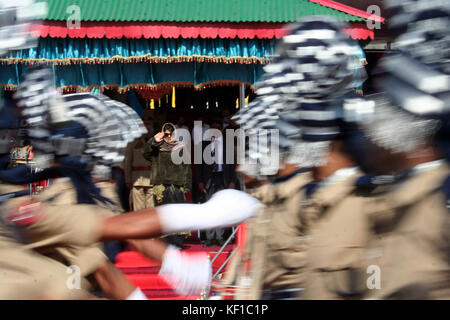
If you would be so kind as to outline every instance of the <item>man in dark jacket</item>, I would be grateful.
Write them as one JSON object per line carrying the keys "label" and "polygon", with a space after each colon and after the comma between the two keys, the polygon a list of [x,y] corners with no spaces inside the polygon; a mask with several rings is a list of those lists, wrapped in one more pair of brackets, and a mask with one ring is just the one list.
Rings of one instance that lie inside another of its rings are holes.
{"label": "man in dark jacket", "polygon": [[[211,155],[212,164],[209,163],[203,159],[202,164],[198,165],[196,173],[196,179],[198,182],[198,187],[202,194],[203,202],[207,201],[216,192],[227,188],[234,189],[236,184],[237,179],[235,171],[235,163],[230,164],[226,163],[226,156],[227,155],[225,134],[224,136],[222,123],[218,119],[214,119],[211,124],[211,129],[218,131],[211,131],[211,140],[207,141],[203,141],[203,153],[204,157]],[[203,244],[207,246],[217,244],[222,245],[225,241],[225,229],[214,229],[206,231],[206,240]]]}

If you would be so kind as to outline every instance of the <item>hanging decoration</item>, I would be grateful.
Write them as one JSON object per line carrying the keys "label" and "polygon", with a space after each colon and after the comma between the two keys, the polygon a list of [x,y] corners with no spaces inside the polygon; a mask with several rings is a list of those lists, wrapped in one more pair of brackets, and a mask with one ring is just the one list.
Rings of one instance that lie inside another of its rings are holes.
{"label": "hanging decoration", "polygon": [[205,63],[220,63],[228,64],[233,63],[244,64],[265,64],[269,63],[274,52],[275,39],[179,39],[175,41],[170,39],[138,39],[134,40],[126,39],[72,39],[40,38],[39,47],[13,51],[8,55],[0,59],[0,64],[31,64],[50,63],[55,65],[98,64],[129,63],[184,63],[188,62]]}
{"label": "hanging decoration", "polygon": [[175,87],[173,87],[172,94],[172,108],[176,108],[176,98]]}

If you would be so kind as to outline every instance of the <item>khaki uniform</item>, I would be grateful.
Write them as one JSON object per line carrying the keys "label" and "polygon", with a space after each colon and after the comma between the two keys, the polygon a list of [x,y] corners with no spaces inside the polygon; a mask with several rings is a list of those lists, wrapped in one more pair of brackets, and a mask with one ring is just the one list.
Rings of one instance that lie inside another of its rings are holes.
{"label": "khaki uniform", "polygon": [[113,203],[111,204],[102,204],[102,206],[110,207],[112,211],[119,213],[125,213],[125,209],[121,205],[119,197],[116,191],[116,183],[114,182],[106,181],[103,181],[95,183],[95,186],[101,190],[101,194]]}
{"label": "khaki uniform", "polygon": [[370,244],[377,254],[368,258],[366,264],[378,266],[380,271],[381,281],[381,288],[368,290],[367,298],[396,299],[450,299],[450,215],[446,203],[446,199],[440,188],[449,173],[449,166],[445,163],[441,163],[438,167],[417,173],[382,197],[382,201],[372,201],[366,211],[373,231],[373,237]]}
{"label": "khaki uniform", "polygon": [[[79,290],[69,289],[67,284],[70,276],[67,272],[67,267],[54,260],[41,255],[24,247],[21,242],[23,240],[22,235],[17,232],[17,227],[8,218],[11,212],[16,207],[9,204],[12,200],[19,200],[17,199],[6,200],[1,206],[0,227],[0,300],[9,299],[84,299],[89,298],[89,294],[83,290]],[[5,194],[20,191],[16,186],[0,185],[0,194]]]}
{"label": "khaki uniform", "polygon": [[312,228],[310,245],[307,252],[307,264],[306,281],[304,299],[360,299],[365,291],[367,275],[362,267],[365,262],[363,257],[370,234],[370,228],[367,220],[364,215],[364,209],[368,204],[370,191],[359,191],[355,184],[356,179],[363,174],[357,172],[339,182],[320,188],[313,194],[311,199],[305,202],[303,214],[316,215],[318,220]]}
{"label": "khaki uniform", "polygon": [[125,178],[127,184],[132,184],[132,188],[130,196],[130,200],[133,210],[136,211],[142,209],[154,207],[153,188],[150,179],[151,163],[143,157],[142,152],[144,146],[144,142],[140,147],[139,144],[142,140],[137,140],[129,145],[127,149],[125,161]]}
{"label": "khaki uniform", "polygon": [[67,272],[67,267],[59,263],[54,260],[40,255],[34,252],[17,245],[5,245],[4,239],[0,239],[0,300],[59,299],[86,299],[91,296],[84,290],[69,289],[67,285],[70,276]]}
{"label": "khaki uniform", "polygon": [[16,228],[19,234],[25,241],[27,249],[32,249],[61,263],[68,266],[75,265],[79,267],[82,276],[87,276],[96,270],[108,260],[103,251],[103,244],[98,243],[100,228],[105,218],[112,215],[113,206],[99,205],[76,204],[76,192],[70,181],[64,181],[53,185],[40,194],[32,198],[24,197],[10,200],[8,204],[9,208],[19,207],[31,199],[38,202],[38,208],[34,214],[36,218],[34,222],[28,225]]}
{"label": "khaki uniform", "polygon": [[263,290],[275,291],[280,290],[295,290],[295,295],[299,294],[298,290],[303,287],[304,280],[305,254],[308,241],[306,235],[309,229],[307,224],[300,220],[302,189],[311,179],[310,173],[302,173],[296,175],[288,180],[274,185],[272,184],[262,186],[253,195],[262,201],[267,207],[260,212],[257,216],[248,222],[248,237],[244,260],[251,260],[251,267],[249,275],[251,282],[251,288],[238,294],[237,299],[263,299]]}

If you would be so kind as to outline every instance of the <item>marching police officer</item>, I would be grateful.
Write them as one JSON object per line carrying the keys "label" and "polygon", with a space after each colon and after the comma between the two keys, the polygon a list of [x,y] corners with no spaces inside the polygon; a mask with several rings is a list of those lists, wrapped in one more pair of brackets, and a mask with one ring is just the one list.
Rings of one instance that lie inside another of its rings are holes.
{"label": "marching police officer", "polygon": [[388,28],[396,38],[394,44],[398,51],[383,58],[378,80],[384,92],[373,97],[374,113],[371,121],[367,121],[362,127],[372,143],[371,155],[379,165],[394,172],[397,178],[392,187],[371,202],[365,209],[365,214],[372,231],[372,236],[366,254],[366,267],[371,273],[367,285],[367,298],[397,299],[448,299],[450,295],[450,283],[447,275],[450,269],[449,250],[449,228],[450,218],[448,210],[449,188],[448,144],[449,138],[449,61],[448,56],[450,40],[448,35],[450,11],[450,4],[446,2],[431,2],[420,0],[405,1],[389,1],[387,5],[390,15]]}
{"label": "marching police officer", "polygon": [[[39,177],[34,176],[23,166],[15,168],[8,168],[10,164],[10,154],[11,142],[18,139],[19,122],[17,112],[12,106],[4,101],[0,101],[0,161],[1,165],[0,170],[0,299],[77,299],[88,298],[87,292],[80,290],[70,290],[67,286],[67,268],[58,262],[38,254],[24,247],[23,240],[16,232],[15,225],[28,223],[38,209],[34,202],[16,206],[12,202],[29,193],[20,185],[38,181]],[[8,36],[8,41],[0,40],[0,54],[5,53],[17,46],[24,48],[35,45],[35,38],[30,36],[28,28],[32,19],[36,19],[41,14],[45,17],[45,8],[31,1],[24,5],[19,5],[6,1],[0,1],[0,11],[3,21],[1,34]],[[19,219],[22,213],[23,218]]]}
{"label": "marching police officer", "polygon": [[[272,127],[279,129],[280,135],[279,145],[282,150],[289,149],[282,157],[284,169],[279,171],[271,184],[263,186],[259,192],[259,197],[266,206],[254,220],[249,223],[249,239],[247,249],[251,252],[251,288],[247,297],[254,299],[297,299],[302,296],[304,287],[309,280],[307,250],[311,241],[311,233],[317,220],[321,220],[323,209],[338,205],[352,193],[354,180],[362,174],[356,167],[355,162],[345,149],[349,139],[341,124],[342,96],[351,93],[354,80],[355,68],[362,68],[355,60],[356,47],[340,33],[342,25],[326,17],[312,17],[293,25],[289,35],[283,38],[273,63],[266,67],[266,74],[257,92],[259,96],[248,108],[247,114],[240,113],[237,122],[247,129],[255,128],[264,129]],[[297,171],[299,167],[311,168],[310,172]],[[353,207],[354,201],[348,200],[345,208]],[[307,63],[309,67],[303,70],[302,66]],[[315,198],[312,193],[320,189]],[[272,119],[277,119],[275,127]]]}

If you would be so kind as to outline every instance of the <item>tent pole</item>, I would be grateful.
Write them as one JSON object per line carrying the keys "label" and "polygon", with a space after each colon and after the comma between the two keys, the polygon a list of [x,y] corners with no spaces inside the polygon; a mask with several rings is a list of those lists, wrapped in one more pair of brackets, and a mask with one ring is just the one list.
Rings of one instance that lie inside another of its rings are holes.
{"label": "tent pole", "polygon": [[239,86],[239,107],[240,109],[244,108],[245,104],[245,83],[240,83]]}

